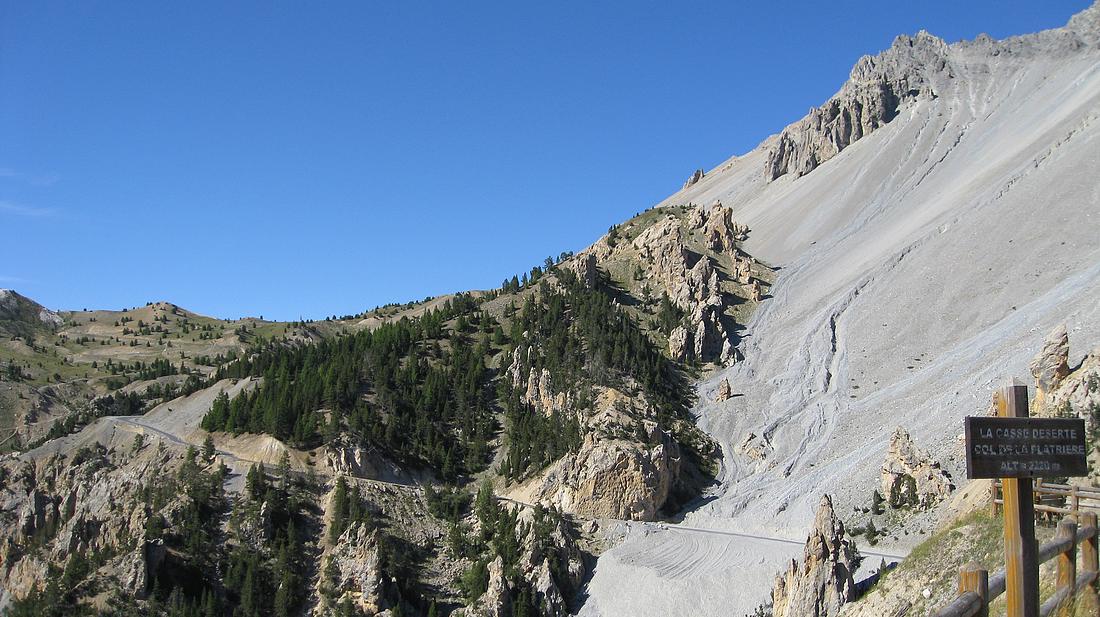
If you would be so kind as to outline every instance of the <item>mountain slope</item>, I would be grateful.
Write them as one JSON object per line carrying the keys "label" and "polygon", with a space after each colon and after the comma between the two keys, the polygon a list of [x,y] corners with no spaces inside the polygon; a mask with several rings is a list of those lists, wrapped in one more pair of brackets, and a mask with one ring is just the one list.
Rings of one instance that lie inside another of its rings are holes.
{"label": "mountain slope", "polygon": [[[956,438],[963,416],[985,411],[992,388],[1007,377],[1027,377],[1026,364],[1055,324],[1066,321],[1079,350],[1100,344],[1100,190],[1095,180],[1100,174],[1100,6],[1094,6],[1060,29],[998,41],[986,38],[949,45],[927,34],[899,38],[890,50],[860,62],[836,99],[749,154],[733,158],[660,204],[721,202],[753,230],[745,250],[780,268],[771,295],[751,318],[741,350],[746,359],[699,384],[699,424],[721,443],[725,456],[722,485],[709,503],[688,515],[687,525],[801,540],[821,492],[832,493],[842,515],[869,502],[892,430],[903,425],[962,483],[962,450]],[[775,542],[700,542],[692,535],[673,530],[636,535],[599,559],[584,614],[744,614],[766,598],[772,575],[798,547]],[[899,93],[898,106],[857,140],[837,139],[836,123],[862,116],[828,111],[862,103],[851,95],[870,68],[887,83],[920,83]],[[763,463],[735,451],[749,432],[764,438],[766,457]],[[715,404],[714,392],[724,378],[740,396]],[[935,514],[916,519],[911,528],[929,530]],[[904,552],[916,535],[888,541]]]}

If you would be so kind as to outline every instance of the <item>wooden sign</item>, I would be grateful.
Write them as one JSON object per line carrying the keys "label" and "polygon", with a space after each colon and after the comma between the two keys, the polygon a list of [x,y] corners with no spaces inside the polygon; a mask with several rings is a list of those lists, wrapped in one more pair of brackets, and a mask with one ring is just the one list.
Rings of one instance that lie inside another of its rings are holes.
{"label": "wooden sign", "polygon": [[1085,425],[1083,419],[1008,417],[965,417],[967,478],[974,479],[1051,477],[1087,476],[1087,448],[1085,442]]}

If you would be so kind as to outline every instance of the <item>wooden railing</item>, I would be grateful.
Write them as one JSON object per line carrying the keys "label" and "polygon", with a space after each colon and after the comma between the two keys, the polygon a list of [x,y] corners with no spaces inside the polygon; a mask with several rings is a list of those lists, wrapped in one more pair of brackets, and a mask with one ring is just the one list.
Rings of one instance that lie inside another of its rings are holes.
{"label": "wooden railing", "polygon": [[[1092,602],[1097,602],[1097,586],[1099,577],[1097,515],[1092,512],[1083,512],[1079,515],[1081,526],[1073,516],[1067,516],[1059,523],[1055,537],[1038,549],[1038,563],[1044,563],[1052,559],[1057,559],[1057,583],[1055,592],[1041,605],[1040,616],[1047,617],[1060,610],[1067,616],[1078,596],[1089,597]],[[976,563],[968,563],[960,569],[958,595],[955,600],[935,613],[935,617],[987,617],[989,613],[989,603],[1004,593],[1006,584],[1006,570],[1002,569],[991,576]],[[1080,551],[1081,567],[1078,573],[1077,555]]]}
{"label": "wooden railing", "polygon": [[[1037,516],[1042,513],[1051,514],[1071,515],[1075,516],[1084,509],[1100,511],[1100,488],[1036,482],[1033,489],[1035,500],[1034,510]],[[997,515],[1004,501],[1000,497],[1001,481],[992,481],[991,486],[991,505],[993,514]]]}

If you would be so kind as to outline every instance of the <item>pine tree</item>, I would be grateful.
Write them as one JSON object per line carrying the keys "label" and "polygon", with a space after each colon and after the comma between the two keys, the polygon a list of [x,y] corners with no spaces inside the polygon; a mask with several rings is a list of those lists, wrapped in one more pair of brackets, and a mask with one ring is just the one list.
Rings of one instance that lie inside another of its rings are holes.
{"label": "pine tree", "polygon": [[347,483],[342,475],[337,480],[331,501],[332,507],[332,512],[328,536],[329,544],[335,544],[346,527],[347,521],[348,500],[347,491]]}
{"label": "pine tree", "polygon": [[209,462],[213,461],[216,450],[212,437],[208,434],[203,442],[202,453],[203,459]]}

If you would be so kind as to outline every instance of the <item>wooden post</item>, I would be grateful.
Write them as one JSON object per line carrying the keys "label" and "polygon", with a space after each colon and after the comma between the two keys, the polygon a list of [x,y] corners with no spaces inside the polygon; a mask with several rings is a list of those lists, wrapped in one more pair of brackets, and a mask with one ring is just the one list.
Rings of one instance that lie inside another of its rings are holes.
{"label": "wooden post", "polygon": [[1065,589],[1066,599],[1056,613],[1062,617],[1071,617],[1073,612],[1075,587],[1076,583],[1076,557],[1077,553],[1076,542],[1077,521],[1071,516],[1066,516],[1059,523],[1056,538],[1060,540],[1068,539],[1070,543],[1069,549],[1057,555],[1057,582],[1056,591],[1061,592]]}
{"label": "wooden post", "polygon": [[992,516],[996,517],[999,512],[999,507],[996,501],[998,497],[998,488],[996,479],[990,479],[990,490],[991,510]]}
{"label": "wooden post", "polygon": [[[1039,617],[1039,604],[1037,546],[1035,535],[1033,488],[1031,478],[1002,478],[1002,489],[1004,520],[1004,542],[1006,570],[1006,617]],[[1024,418],[1029,416],[1027,386],[1011,385],[1002,389],[996,399],[999,416]]]}
{"label": "wooden post", "polygon": [[977,613],[973,613],[974,617],[989,617],[988,572],[975,562],[969,562],[960,568],[958,593],[961,595],[967,592],[975,592],[981,600],[981,605]]}
{"label": "wooden post", "polygon": [[[1100,559],[1098,555],[1098,532],[1094,531],[1093,535],[1081,542],[1081,563],[1083,571],[1090,572],[1100,572]],[[1098,587],[1100,587],[1100,581],[1094,579],[1092,583],[1082,590],[1082,595],[1086,597],[1086,601],[1091,600],[1093,607],[1100,603],[1098,595]],[[1095,531],[1097,528],[1097,514],[1092,512],[1085,512],[1080,515],[1080,525],[1087,527],[1091,526]]]}
{"label": "wooden post", "polygon": [[1072,485],[1071,488],[1070,509],[1074,517],[1079,515],[1079,500],[1078,489],[1077,485]]}

